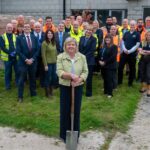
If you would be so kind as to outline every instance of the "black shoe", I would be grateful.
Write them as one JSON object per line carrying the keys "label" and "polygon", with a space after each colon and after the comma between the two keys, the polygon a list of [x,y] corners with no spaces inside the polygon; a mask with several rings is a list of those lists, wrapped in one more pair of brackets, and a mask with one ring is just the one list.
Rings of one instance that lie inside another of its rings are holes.
{"label": "black shoe", "polygon": [[133,83],[128,83],[128,87],[133,87]]}
{"label": "black shoe", "polygon": [[145,90],[140,89],[139,92],[141,93],[145,93],[146,92],[146,88]]}
{"label": "black shoe", "polygon": [[8,91],[12,88],[8,87],[7,86],[6,91]]}
{"label": "black shoe", "polygon": [[147,94],[147,97],[150,97],[150,94]]}
{"label": "black shoe", "polygon": [[23,102],[23,98],[18,98],[18,102],[21,103]]}

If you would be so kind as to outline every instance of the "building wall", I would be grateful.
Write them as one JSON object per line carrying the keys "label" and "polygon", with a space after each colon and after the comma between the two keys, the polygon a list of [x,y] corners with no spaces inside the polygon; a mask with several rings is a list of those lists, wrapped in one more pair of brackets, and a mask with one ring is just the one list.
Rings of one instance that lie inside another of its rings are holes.
{"label": "building wall", "polygon": [[[30,15],[38,17],[42,17],[45,18],[45,16],[50,15],[48,16],[53,16],[54,22],[57,23],[63,18],[63,0],[0,0],[0,12],[6,14],[14,14],[16,15],[21,14]],[[90,9],[94,10],[105,9],[128,9],[128,18],[131,19],[133,18],[136,19],[140,17],[143,17],[143,7],[148,6],[150,7],[150,0],[135,0],[131,1],[123,0],[66,0],[66,14],[69,15],[72,9]]]}
{"label": "building wall", "polygon": [[137,1],[133,1],[129,2],[128,7],[128,18],[130,19],[134,19],[143,18],[143,8],[146,7],[150,7],[150,0],[141,0]]}
{"label": "building wall", "polygon": [[63,5],[62,6],[63,1],[61,0],[2,0],[2,9],[3,7],[2,13],[7,14],[22,14],[45,18],[45,16],[53,16],[54,20],[57,21],[61,19],[62,19]]}
{"label": "building wall", "polygon": [[74,8],[82,9],[86,9],[84,8],[89,9],[116,9],[120,8],[118,9],[123,9],[127,8],[127,6],[128,2],[125,0],[85,0],[79,1],[81,0],[75,0],[77,1],[72,0],[71,3],[71,9],[76,9]]}

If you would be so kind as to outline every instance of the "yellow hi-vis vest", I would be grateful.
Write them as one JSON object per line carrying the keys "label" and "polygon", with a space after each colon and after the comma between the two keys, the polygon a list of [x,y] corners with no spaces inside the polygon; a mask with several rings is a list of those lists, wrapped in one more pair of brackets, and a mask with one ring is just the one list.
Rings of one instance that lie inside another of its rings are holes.
{"label": "yellow hi-vis vest", "polygon": [[95,58],[97,55],[98,57],[98,50],[97,52],[98,44],[98,38],[96,32],[95,34],[94,32],[93,37],[96,38],[96,49],[94,53]]}
{"label": "yellow hi-vis vest", "polygon": [[[7,35],[5,32],[2,36],[2,37],[5,42],[5,48],[8,49],[9,49],[9,42],[7,36]],[[2,50],[1,51],[1,59],[4,61],[8,61],[8,54],[6,53]],[[12,35],[13,39],[14,46],[16,49],[16,35],[14,34],[12,34],[13,36]]]}
{"label": "yellow hi-vis vest", "polygon": [[70,34],[70,36],[76,39],[77,43],[81,42],[80,41],[81,36],[83,36],[83,34],[81,30],[79,28],[78,30],[78,34],[75,34],[73,30],[74,29],[71,29]]}

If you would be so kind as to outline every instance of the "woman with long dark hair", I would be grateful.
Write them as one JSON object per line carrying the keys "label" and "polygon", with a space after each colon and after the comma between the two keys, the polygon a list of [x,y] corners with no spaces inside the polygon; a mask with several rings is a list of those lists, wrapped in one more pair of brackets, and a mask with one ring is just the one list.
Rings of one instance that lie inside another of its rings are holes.
{"label": "woman with long dark hair", "polygon": [[[113,90],[113,81],[114,73],[116,73],[117,63],[116,59],[117,53],[117,46],[113,44],[113,37],[109,34],[108,33],[105,37],[104,41],[104,45],[101,51],[100,50],[99,63],[101,67],[102,74],[104,81],[104,94],[107,94],[107,97],[110,98],[114,95],[112,94]],[[117,74],[116,75],[117,77]]]}
{"label": "woman with long dark hair", "polygon": [[51,30],[47,30],[45,34],[45,39],[42,44],[42,48],[41,53],[42,51],[42,58],[44,66],[45,72],[45,93],[47,97],[53,96],[52,95],[53,86],[55,86],[57,82],[56,67],[56,61],[57,53],[55,41],[54,32]]}

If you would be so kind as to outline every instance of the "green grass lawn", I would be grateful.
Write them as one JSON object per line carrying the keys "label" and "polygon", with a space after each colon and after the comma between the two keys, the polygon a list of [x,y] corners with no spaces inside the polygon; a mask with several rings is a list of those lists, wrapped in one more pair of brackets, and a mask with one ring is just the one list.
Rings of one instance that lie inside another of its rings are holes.
{"label": "green grass lawn", "polygon": [[[59,89],[55,90],[53,98],[50,100],[44,96],[44,90],[38,86],[38,96],[32,99],[29,95],[28,85],[25,86],[24,100],[21,104],[17,102],[17,88],[13,85],[11,90],[5,92],[4,83],[4,75],[2,69],[0,72],[0,126],[9,126],[14,127],[18,129],[44,134],[44,135],[58,137],[59,135]],[[140,95],[138,91],[139,87],[139,83],[134,83],[134,87],[130,88],[127,87],[127,83],[126,79],[124,85],[118,87],[118,91],[114,91],[114,96],[110,101],[107,97],[103,95],[102,87],[102,79],[98,76],[94,76],[93,83],[93,97],[90,99],[86,99],[84,92],[83,97],[81,115],[81,131],[84,131],[93,129],[97,129],[103,131],[126,131],[128,123],[132,120],[134,114],[137,107],[138,102],[140,98]]]}

